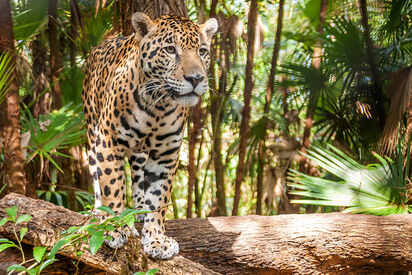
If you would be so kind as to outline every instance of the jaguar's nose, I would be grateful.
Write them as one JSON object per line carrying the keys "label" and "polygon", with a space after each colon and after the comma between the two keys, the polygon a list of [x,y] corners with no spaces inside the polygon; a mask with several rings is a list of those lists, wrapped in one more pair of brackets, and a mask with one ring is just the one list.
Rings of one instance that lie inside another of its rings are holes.
{"label": "jaguar's nose", "polygon": [[204,77],[198,74],[196,75],[187,76],[185,75],[183,76],[185,80],[192,84],[194,90],[198,84],[204,79]]}

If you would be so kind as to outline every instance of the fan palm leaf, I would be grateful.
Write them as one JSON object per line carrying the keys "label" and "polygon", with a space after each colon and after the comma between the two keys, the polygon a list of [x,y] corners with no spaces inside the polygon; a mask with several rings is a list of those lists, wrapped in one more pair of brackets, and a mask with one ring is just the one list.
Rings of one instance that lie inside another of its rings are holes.
{"label": "fan palm leaf", "polygon": [[408,213],[412,208],[407,204],[408,198],[407,192],[409,180],[408,176],[409,168],[409,155],[407,156],[406,167],[404,167],[404,159],[401,153],[395,161],[375,155],[379,162],[371,165],[364,165],[359,163],[338,149],[328,144],[326,149],[316,146],[308,150],[307,157],[316,163],[328,173],[325,177],[315,177],[307,175],[297,171],[290,171],[289,178],[292,183],[288,185],[292,188],[291,194],[302,197],[291,201],[294,203],[327,206],[344,207],[343,212],[354,213],[362,213],[378,215],[384,215],[404,213]]}
{"label": "fan palm leaf", "polygon": [[84,127],[85,123],[81,110],[81,105],[73,106],[69,104],[60,109],[51,113],[44,115],[38,121],[33,117],[29,110],[24,110],[23,113],[24,117],[22,121],[22,130],[30,132],[30,137],[28,147],[30,154],[27,161],[30,161],[37,156],[39,156],[41,160],[47,159],[51,162],[61,171],[61,169],[54,160],[52,156],[57,156],[70,157],[60,152],[60,150],[84,143],[85,139],[85,131]]}

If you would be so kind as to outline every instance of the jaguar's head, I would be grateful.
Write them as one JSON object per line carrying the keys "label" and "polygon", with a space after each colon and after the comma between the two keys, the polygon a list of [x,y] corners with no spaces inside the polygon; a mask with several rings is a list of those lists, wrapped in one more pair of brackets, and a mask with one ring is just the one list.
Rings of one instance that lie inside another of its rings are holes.
{"label": "jaguar's head", "polygon": [[164,16],[152,21],[145,13],[135,13],[132,18],[132,22],[136,33],[136,38],[139,42],[139,65],[144,74],[145,80],[152,87],[157,86],[163,88],[162,97],[166,95],[174,100],[179,104],[186,106],[194,106],[199,100],[200,96],[208,90],[208,80],[207,73],[210,62],[210,46],[211,40],[218,28],[217,20],[213,18],[208,20],[204,24],[199,25],[186,18],[170,16]]}

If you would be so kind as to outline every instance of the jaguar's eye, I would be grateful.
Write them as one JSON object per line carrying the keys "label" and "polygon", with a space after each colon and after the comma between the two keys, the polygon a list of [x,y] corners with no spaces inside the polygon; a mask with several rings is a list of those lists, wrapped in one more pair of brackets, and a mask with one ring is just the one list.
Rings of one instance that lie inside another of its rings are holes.
{"label": "jaguar's eye", "polygon": [[172,54],[176,54],[176,48],[173,46],[168,46],[163,49],[165,49],[167,53]]}
{"label": "jaguar's eye", "polygon": [[199,55],[202,56],[206,56],[208,54],[208,50],[205,48],[200,48],[199,51]]}

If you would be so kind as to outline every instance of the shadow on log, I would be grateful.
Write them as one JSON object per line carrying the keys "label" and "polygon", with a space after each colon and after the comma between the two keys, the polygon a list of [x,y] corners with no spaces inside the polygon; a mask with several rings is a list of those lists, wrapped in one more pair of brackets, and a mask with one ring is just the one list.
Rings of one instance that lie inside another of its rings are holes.
{"label": "shadow on log", "polygon": [[[176,238],[180,245],[181,251],[180,256],[168,261],[153,261],[145,257],[141,252],[138,240],[133,239],[126,248],[115,251],[105,246],[95,255],[85,252],[79,260],[87,265],[97,269],[116,274],[125,274],[135,270],[146,270],[157,267],[161,274],[338,274],[357,274],[362,273],[387,274],[392,272],[412,270],[412,215],[398,215],[383,217],[332,213],[328,214],[229,217],[167,221],[167,235]],[[0,201],[0,218],[5,216],[5,208],[15,205],[19,205],[19,214],[25,213],[34,217],[28,224],[29,232],[24,239],[25,243],[32,245],[53,246],[61,231],[71,226],[81,225],[87,222],[87,218],[69,210],[41,200],[36,200],[15,194],[9,194]],[[12,227],[9,223],[0,228],[1,235],[11,238]],[[76,254],[68,249],[59,253],[66,257],[76,259]]]}

